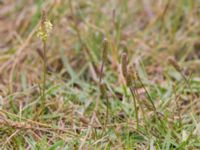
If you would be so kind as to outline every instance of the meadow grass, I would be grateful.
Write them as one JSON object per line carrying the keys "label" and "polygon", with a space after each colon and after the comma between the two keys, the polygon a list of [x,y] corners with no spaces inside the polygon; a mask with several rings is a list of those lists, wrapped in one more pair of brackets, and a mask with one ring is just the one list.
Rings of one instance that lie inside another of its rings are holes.
{"label": "meadow grass", "polygon": [[[76,0],[22,1],[7,0],[0,2],[0,134],[0,149],[33,150],[90,149],[123,149],[127,150],[131,149],[142,150],[146,149],[153,150],[182,150],[189,149],[193,150],[200,149],[200,24],[200,1],[196,0],[143,0],[139,1],[133,0]],[[46,18],[52,22],[53,26],[52,31],[45,40],[37,38],[38,29],[43,21],[42,9],[46,11]]]}

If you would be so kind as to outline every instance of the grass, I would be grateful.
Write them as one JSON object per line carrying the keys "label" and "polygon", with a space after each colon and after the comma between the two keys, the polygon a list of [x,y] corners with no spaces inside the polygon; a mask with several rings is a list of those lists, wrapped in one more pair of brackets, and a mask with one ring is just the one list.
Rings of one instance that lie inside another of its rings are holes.
{"label": "grass", "polygon": [[[74,1],[70,0],[66,1],[15,1],[10,0],[0,2],[0,35],[1,39],[0,44],[0,149],[42,149],[54,150],[63,149],[148,149],[152,150],[157,149],[169,150],[200,149],[200,101],[200,45],[199,38],[200,28],[199,13],[200,1],[193,0],[166,1],[162,0],[156,1],[152,0],[132,1],[80,0]],[[53,29],[45,43],[46,55],[45,68],[43,68],[43,42],[36,35],[40,22],[42,9],[46,9],[46,15],[53,25]],[[126,54],[126,61],[121,60]],[[44,73],[45,69],[45,85],[43,79]],[[41,112],[41,100],[43,107]]]}

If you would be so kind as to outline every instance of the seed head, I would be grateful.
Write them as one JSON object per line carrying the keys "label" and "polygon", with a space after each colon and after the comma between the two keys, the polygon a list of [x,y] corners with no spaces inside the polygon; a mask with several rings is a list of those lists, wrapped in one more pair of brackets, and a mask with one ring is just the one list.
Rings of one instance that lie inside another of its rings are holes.
{"label": "seed head", "polygon": [[125,79],[127,78],[127,73],[128,75],[127,68],[128,63],[127,60],[128,62],[127,58],[127,54],[125,53],[123,53],[121,58],[122,60],[121,59],[122,63],[122,72]]}
{"label": "seed head", "polygon": [[132,78],[132,80],[136,81],[137,79],[138,81],[138,74],[135,68],[133,67],[135,66],[130,66],[129,71]]}
{"label": "seed head", "polygon": [[103,82],[102,84],[101,82],[100,87],[101,96],[104,97],[106,96],[106,86]]}
{"label": "seed head", "polygon": [[39,37],[42,41],[46,41],[48,36],[52,30],[53,26],[51,22],[50,21],[46,19],[46,13],[43,9],[42,13],[42,17],[40,25],[37,32],[37,37]]}
{"label": "seed head", "polygon": [[107,53],[108,43],[107,39],[104,39],[103,42],[103,47],[102,58],[104,62],[105,62],[105,61],[107,57]]}
{"label": "seed head", "polygon": [[169,59],[168,57],[168,61],[177,71],[181,72],[183,70],[181,68],[175,59],[170,57]]}
{"label": "seed head", "polygon": [[131,87],[133,84],[132,76],[130,72],[129,72],[126,77],[126,83],[128,87]]}

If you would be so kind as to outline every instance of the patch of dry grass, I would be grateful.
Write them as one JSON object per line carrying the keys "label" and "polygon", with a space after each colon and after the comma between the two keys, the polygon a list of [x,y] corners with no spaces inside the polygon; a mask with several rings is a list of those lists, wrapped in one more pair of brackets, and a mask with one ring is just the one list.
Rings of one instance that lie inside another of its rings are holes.
{"label": "patch of dry grass", "polygon": [[[165,1],[161,0],[143,0],[139,1],[119,0],[82,0],[72,1],[50,0],[26,1],[2,0],[0,4],[0,145],[1,149],[133,149],[200,149],[200,120],[199,115],[200,101],[200,20],[200,2],[196,0]],[[44,112],[39,114],[41,100],[43,57],[42,43],[35,35],[40,23],[42,9],[46,10],[48,19],[53,23],[53,30],[47,40],[46,67],[47,73],[46,80]],[[129,72],[132,67],[138,78],[129,77],[128,82],[121,68],[121,56],[126,53],[127,57],[126,67]],[[106,50],[103,42],[106,38]]]}

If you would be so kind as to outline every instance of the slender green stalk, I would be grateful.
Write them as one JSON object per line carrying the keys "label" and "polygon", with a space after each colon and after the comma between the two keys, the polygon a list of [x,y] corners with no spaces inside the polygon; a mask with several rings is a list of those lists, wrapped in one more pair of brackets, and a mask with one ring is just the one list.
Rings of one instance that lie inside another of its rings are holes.
{"label": "slender green stalk", "polygon": [[182,68],[174,58],[169,58],[168,61],[176,70],[177,71],[179,72],[182,77],[184,81],[188,87],[191,93],[192,98],[190,99],[190,103],[192,111],[193,115],[194,113],[194,108],[193,104],[195,97],[195,96],[192,89],[190,84],[189,81],[186,76],[183,72],[183,69]]}
{"label": "slender green stalk", "polygon": [[106,91],[106,86],[103,82],[102,84],[103,72],[105,63],[107,56],[107,40],[104,40],[103,43],[102,59],[101,67],[100,67],[99,82],[99,87],[103,97],[106,99],[106,116],[104,125],[106,125],[104,126],[106,129],[107,122],[108,124],[109,111],[109,107],[108,109],[109,102],[108,97]]}
{"label": "slender green stalk", "polygon": [[46,49],[46,42],[47,41],[43,40],[43,73],[42,88],[42,108],[44,108],[46,97],[45,91],[46,89],[46,72],[47,64]]}
{"label": "slender green stalk", "polygon": [[133,100],[134,103],[135,115],[137,127],[138,130],[139,127],[139,119],[137,106],[136,97],[134,91],[135,90],[131,87],[129,87]]}
{"label": "slender green stalk", "polygon": [[157,111],[155,105],[152,98],[151,97],[144,84],[139,76],[138,77],[139,81],[145,91],[146,95],[147,93],[148,99],[152,105],[154,112],[155,114]]}

